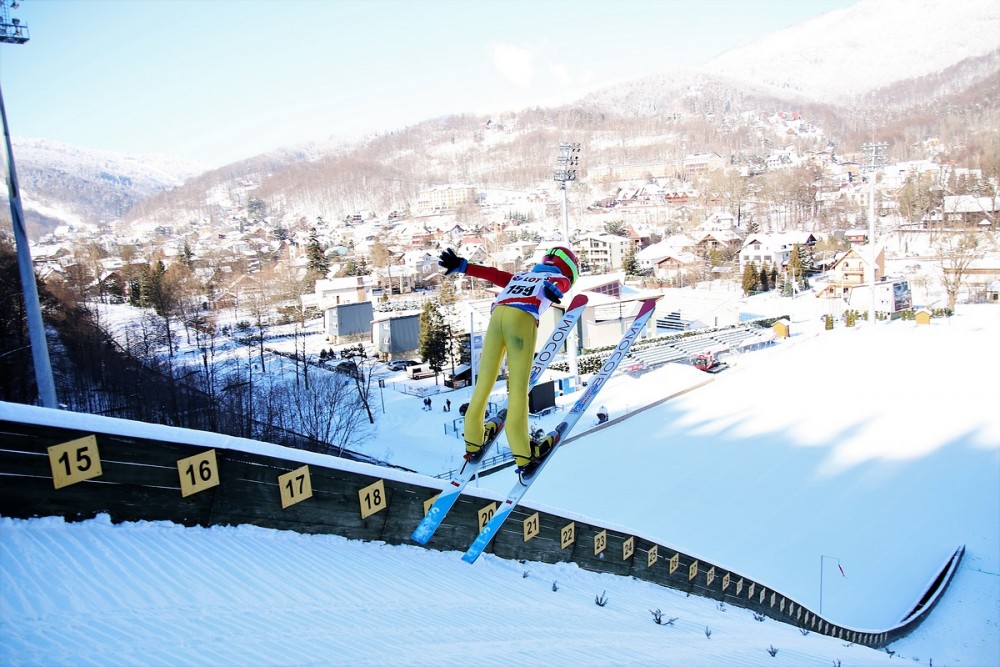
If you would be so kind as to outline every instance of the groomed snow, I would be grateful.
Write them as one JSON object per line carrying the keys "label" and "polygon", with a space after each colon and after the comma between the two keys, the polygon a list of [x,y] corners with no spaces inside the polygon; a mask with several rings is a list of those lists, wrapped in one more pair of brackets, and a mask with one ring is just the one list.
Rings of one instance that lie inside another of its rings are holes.
{"label": "groomed snow", "polygon": [[[924,326],[903,322],[822,332],[813,313],[793,321],[793,337],[769,349],[742,355],[707,385],[575,440],[561,450],[524,502],[609,522],[761,581],[817,611],[822,576],[824,617],[861,630],[889,628],[908,610],[954,549],[965,543],[967,554],[949,591],[919,630],[891,646],[894,656],[776,623],[755,621],[749,612],[624,578],[585,572],[571,565],[518,564],[486,555],[469,567],[458,554],[245,527],[184,528],[159,522],[112,526],[105,518],[70,525],[57,518],[0,521],[0,660],[9,665],[123,665],[452,664],[472,660],[478,664],[855,665],[901,664],[996,665],[1000,649],[1000,420],[997,400],[999,307],[961,305],[956,316]],[[434,475],[459,457],[460,441],[443,431],[457,413],[442,413],[443,394],[436,397],[433,412],[422,412],[420,399],[386,389],[384,415],[368,452]],[[689,367],[672,365],[635,379],[622,376],[600,395],[614,419],[707,378]],[[506,491],[513,479],[510,470],[480,480],[481,488]],[[653,623],[654,609],[677,621],[666,627]],[[449,394],[455,411],[469,390]],[[603,592],[609,604],[594,604]]]}

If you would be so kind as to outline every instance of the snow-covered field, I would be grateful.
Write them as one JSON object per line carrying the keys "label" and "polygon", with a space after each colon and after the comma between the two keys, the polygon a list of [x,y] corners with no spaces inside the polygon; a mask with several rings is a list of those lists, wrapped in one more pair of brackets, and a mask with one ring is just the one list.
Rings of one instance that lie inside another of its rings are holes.
{"label": "snow-covered field", "polygon": [[[105,519],[67,525],[58,519],[0,520],[0,661],[10,665],[99,664],[283,665],[288,664],[480,664],[855,665],[895,664],[996,665],[1000,654],[1000,417],[998,397],[1000,307],[960,306],[955,317],[922,326],[907,321],[823,332],[812,312],[793,322],[793,337],[768,349],[731,358],[732,367],[704,386],[643,412],[636,410],[707,378],[691,368],[672,364],[636,379],[621,375],[599,397],[619,422],[568,443],[527,495],[526,504],[594,517],[753,577],[818,611],[831,620],[866,631],[891,627],[910,607],[955,548],[965,543],[967,554],[949,591],[918,631],[891,646],[893,656],[768,621],[759,624],[748,612],[628,579],[579,571],[575,566],[509,562],[487,555],[470,567],[457,554],[244,527],[189,529],[167,524],[110,525]],[[435,396],[433,412],[424,412],[420,399],[390,389],[382,391],[385,409],[367,452],[430,475],[458,465],[462,442],[446,431],[469,390]],[[510,469],[479,481],[481,488],[506,491],[514,479]],[[673,625],[656,625],[650,612],[659,609]],[[452,399],[453,413],[441,411],[446,395]],[[607,606],[594,604],[604,592]]]}

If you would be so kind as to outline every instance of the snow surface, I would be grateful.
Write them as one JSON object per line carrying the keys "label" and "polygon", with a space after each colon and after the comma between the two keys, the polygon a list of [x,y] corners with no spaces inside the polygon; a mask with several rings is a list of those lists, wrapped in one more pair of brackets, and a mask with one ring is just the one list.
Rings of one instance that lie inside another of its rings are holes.
{"label": "snow surface", "polygon": [[[166,523],[110,524],[106,517],[71,525],[60,519],[0,520],[0,662],[6,665],[150,665],[451,664],[473,660],[478,664],[851,665],[997,665],[1000,654],[1000,418],[998,397],[1000,307],[960,305],[956,317],[922,326],[907,321],[822,332],[812,298],[775,300],[774,307],[804,306],[792,321],[792,337],[768,349],[729,358],[733,368],[711,377],[675,363],[634,379],[622,374],[599,395],[616,423],[594,430],[591,414],[528,494],[524,504],[610,523],[758,580],[818,612],[821,580],[823,616],[861,631],[889,628],[909,609],[957,546],[967,545],[966,555],[948,592],[920,629],[889,647],[893,655],[753,617],[750,612],[634,580],[583,571],[572,565],[521,564],[485,555],[469,567],[460,554],[248,527],[186,528]],[[420,399],[387,388],[375,440],[364,451],[432,475],[454,466],[462,450],[457,435],[445,433],[469,389],[434,396],[434,411],[423,412]],[[508,489],[514,478],[510,469],[481,479],[479,493]],[[290,457],[351,468],[362,465],[287,450]],[[274,446],[215,435],[219,443],[268,451]],[[708,379],[708,384],[643,411],[656,402]],[[40,409],[0,404],[5,415]],[[132,423],[129,427],[162,435],[166,428]],[[656,625],[650,612],[659,609],[673,625]],[[453,413],[441,411],[445,397],[451,397]]]}
{"label": "snow surface", "polygon": [[939,72],[965,59],[986,55],[1000,47],[1000,3],[993,0],[862,0],[847,8],[833,11],[783,30],[766,35],[722,54],[702,67],[701,71],[758,84],[766,84],[777,90],[826,101],[840,100],[900,81]]}

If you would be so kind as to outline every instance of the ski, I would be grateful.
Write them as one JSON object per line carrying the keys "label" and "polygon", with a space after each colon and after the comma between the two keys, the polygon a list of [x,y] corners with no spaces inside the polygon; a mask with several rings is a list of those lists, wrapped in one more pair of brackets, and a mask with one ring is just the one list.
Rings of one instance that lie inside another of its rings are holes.
{"label": "ski", "polygon": [[590,405],[602,387],[612,375],[646,325],[655,308],[655,299],[650,299],[643,302],[632,324],[623,336],[620,342],[591,380],[581,397],[576,401],[563,421],[545,437],[552,439],[551,448],[534,469],[529,478],[520,475],[506,498],[467,550],[462,559],[469,563],[474,563],[491,541],[548,462]]}
{"label": "ski", "polygon": [[[458,477],[450,481],[448,486],[442,491],[413,533],[411,539],[420,544],[426,544],[441,524],[465,487],[478,471],[489,450],[502,432],[506,415],[506,402],[486,423],[493,422],[497,427],[494,436],[484,444],[476,461],[466,461]],[[561,319],[535,357],[529,378],[529,391],[539,380],[569,336],[586,307],[589,299],[584,295],[577,295],[573,299]]]}

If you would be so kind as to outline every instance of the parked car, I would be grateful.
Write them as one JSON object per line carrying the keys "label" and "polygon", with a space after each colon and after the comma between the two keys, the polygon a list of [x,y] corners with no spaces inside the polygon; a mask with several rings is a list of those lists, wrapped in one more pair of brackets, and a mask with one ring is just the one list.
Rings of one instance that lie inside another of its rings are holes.
{"label": "parked car", "polygon": [[356,363],[352,360],[342,360],[333,367],[335,371],[357,379],[361,379],[361,373]]}
{"label": "parked car", "polygon": [[388,369],[394,371],[399,371],[404,370],[408,367],[418,365],[419,362],[413,360],[395,359],[386,363]]}

